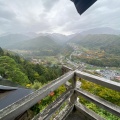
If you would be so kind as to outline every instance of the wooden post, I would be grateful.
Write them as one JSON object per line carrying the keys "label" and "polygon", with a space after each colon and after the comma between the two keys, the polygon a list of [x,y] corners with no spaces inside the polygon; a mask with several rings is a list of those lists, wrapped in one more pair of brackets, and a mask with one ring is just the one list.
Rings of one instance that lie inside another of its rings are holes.
{"label": "wooden post", "polygon": [[62,67],[62,75],[66,74],[65,73],[65,69],[63,65]]}
{"label": "wooden post", "polygon": [[[77,100],[77,94],[74,92],[76,91],[74,91],[70,99],[70,103],[72,104],[76,104],[75,103]],[[74,73],[74,76],[72,80],[72,86],[74,90],[76,87],[76,73]]]}

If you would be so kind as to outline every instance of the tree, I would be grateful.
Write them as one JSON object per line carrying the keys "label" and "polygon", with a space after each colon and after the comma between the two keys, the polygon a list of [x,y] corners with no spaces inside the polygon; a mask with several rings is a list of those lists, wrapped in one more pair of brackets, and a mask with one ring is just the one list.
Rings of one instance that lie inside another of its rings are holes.
{"label": "tree", "polygon": [[4,52],[2,48],[0,46],[0,56],[3,56],[4,54]]}

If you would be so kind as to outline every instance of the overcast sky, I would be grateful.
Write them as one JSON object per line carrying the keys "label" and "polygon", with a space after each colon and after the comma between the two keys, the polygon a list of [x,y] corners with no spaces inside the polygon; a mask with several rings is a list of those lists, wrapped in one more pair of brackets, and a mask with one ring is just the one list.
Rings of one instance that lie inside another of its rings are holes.
{"label": "overcast sky", "polygon": [[79,32],[89,29],[99,27],[110,27],[116,29],[120,29],[120,0],[99,0],[81,16],[78,14],[73,3],[69,0],[0,0],[0,34],[10,32],[14,33],[29,32],[34,32],[38,33],[40,32],[45,33],[43,32],[48,32],[53,33],[51,32],[67,34]]}

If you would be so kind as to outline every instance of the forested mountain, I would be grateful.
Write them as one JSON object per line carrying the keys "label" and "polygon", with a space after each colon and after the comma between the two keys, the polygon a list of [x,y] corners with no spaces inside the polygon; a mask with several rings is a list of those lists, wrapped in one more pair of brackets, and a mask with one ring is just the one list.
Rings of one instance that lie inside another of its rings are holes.
{"label": "forested mountain", "polygon": [[110,35],[104,34],[101,34],[97,35],[88,35],[84,36],[80,35],[76,36],[70,40],[68,41],[71,42],[76,43],[80,45],[86,47],[91,48],[95,47],[93,48],[99,48],[103,46],[108,46],[106,45],[111,44],[115,43],[113,44],[117,43],[116,44],[120,41],[120,37],[116,35]]}
{"label": "forested mountain", "polygon": [[40,33],[36,35],[39,36],[48,36],[52,39],[57,43],[60,45],[62,45],[69,40],[69,37],[65,35],[57,33]]}
{"label": "forested mountain", "polygon": [[54,67],[50,68],[48,67],[44,67],[43,65],[35,64],[31,63],[31,62],[26,60],[22,58],[17,55],[12,54],[8,52],[2,50],[2,48],[0,48],[0,75],[4,78],[12,81],[20,85],[25,86],[28,84],[34,84],[34,82],[41,82],[39,83],[44,84],[52,80],[53,80],[59,76],[60,74],[58,67]]}
{"label": "forested mountain", "polygon": [[2,77],[10,80],[21,85],[25,86],[25,85],[30,83],[30,82],[27,76],[24,72],[21,71],[19,64],[16,63],[14,59],[9,57],[10,56],[1,56],[0,59],[0,75],[2,75]]}
{"label": "forested mountain", "polygon": [[19,44],[14,44],[13,47],[19,49],[34,50],[45,50],[43,49],[48,50],[53,49],[59,46],[57,45],[56,41],[55,43],[53,39],[48,36],[39,36],[39,37],[28,40],[27,41],[19,42]]}
{"label": "forested mountain", "polygon": [[92,49],[102,49],[108,52],[111,52],[117,54],[115,53],[120,53],[119,50],[120,52],[120,46],[119,48],[120,42],[120,36],[114,35],[102,34],[96,35],[98,34],[94,35],[89,35],[83,36],[80,34],[76,36],[75,37],[68,41],[69,42],[75,43],[81,46]]}
{"label": "forested mountain", "polygon": [[[47,55],[55,55],[61,52],[63,52],[65,43],[71,43],[69,42],[75,43],[83,47],[89,48],[92,49],[100,49],[104,50],[109,53],[118,54],[120,53],[120,36],[114,34],[119,34],[119,30],[115,30],[111,28],[96,28],[78,34],[78,33],[71,35],[68,36],[56,33],[51,34],[49,33],[42,33],[38,34],[34,33],[26,33],[26,35],[20,34],[11,34],[5,35],[0,37],[0,46],[7,49],[12,49],[27,50],[31,52],[32,50],[32,54],[39,56]],[[104,34],[105,33],[107,34]]]}
{"label": "forested mountain", "polygon": [[51,37],[47,36],[39,36],[39,37],[25,41],[17,43],[14,44],[8,47],[10,49],[16,49],[25,50],[29,50],[35,53],[35,54],[42,55],[54,55],[58,53],[60,48],[60,47]]}
{"label": "forested mountain", "polygon": [[25,35],[19,34],[7,34],[9,35],[1,36],[0,39],[0,46],[4,48],[8,48],[8,46],[12,45],[19,42],[24,41],[29,39],[29,37]]}

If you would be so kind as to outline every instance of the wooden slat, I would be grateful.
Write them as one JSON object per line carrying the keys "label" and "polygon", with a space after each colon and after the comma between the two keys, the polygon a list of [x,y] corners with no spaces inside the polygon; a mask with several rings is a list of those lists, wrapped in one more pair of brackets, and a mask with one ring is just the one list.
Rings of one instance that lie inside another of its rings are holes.
{"label": "wooden slat", "polygon": [[60,113],[53,119],[56,120],[65,120],[72,111],[74,107],[74,105],[69,105],[71,104],[67,105],[64,109],[65,110],[60,111]]}
{"label": "wooden slat", "polygon": [[88,92],[84,90],[80,89],[76,89],[75,91],[79,97],[80,96],[81,96],[90,101],[94,103],[104,109],[105,109],[113,114],[114,114],[120,117],[120,107],[107,101],[103,99]]}
{"label": "wooden slat", "polygon": [[82,116],[86,117],[83,119],[88,120],[86,119],[91,120],[105,120],[105,119],[101,117],[91,110],[87,108],[83,105],[77,102],[75,104],[76,111],[77,109],[80,113],[82,118]]}
{"label": "wooden slat", "polygon": [[62,68],[68,70],[69,71],[73,71],[73,69],[65,65],[63,65]]}
{"label": "wooden slat", "polygon": [[42,118],[44,120],[49,120],[52,115],[59,109],[66,100],[68,100],[68,97],[69,99],[74,91],[73,89],[70,89],[68,90],[59,97],[56,101],[52,103],[41,113],[40,113],[33,118],[33,120],[39,120],[39,118]]}
{"label": "wooden slat", "polygon": [[86,80],[97,84],[111,89],[114,90],[118,91],[119,93],[120,91],[120,83],[116,82],[103,78],[93,75],[83,72],[76,70],[76,72],[75,72],[77,76]]}

